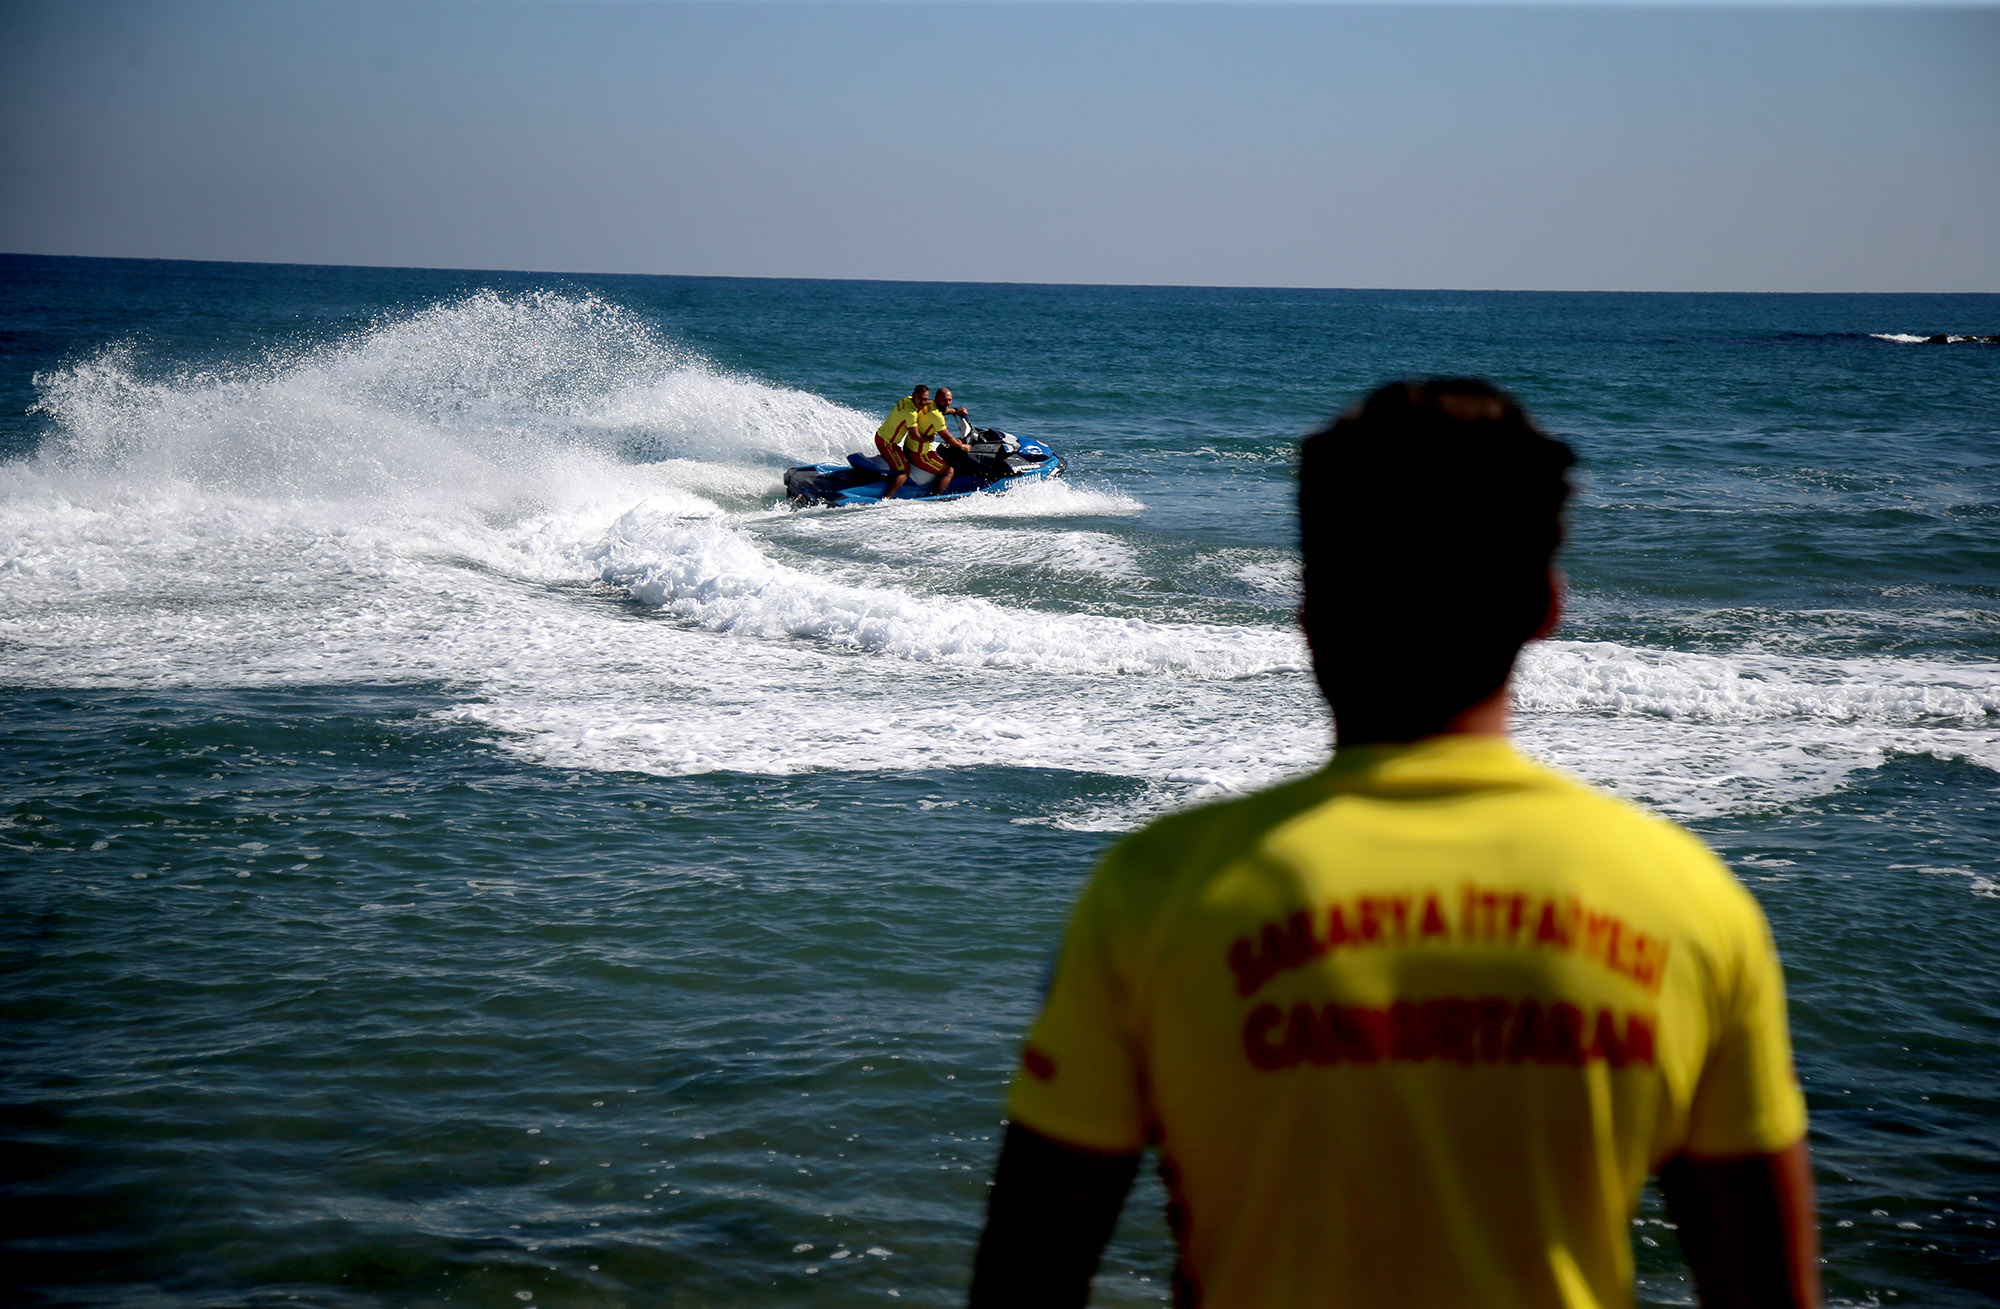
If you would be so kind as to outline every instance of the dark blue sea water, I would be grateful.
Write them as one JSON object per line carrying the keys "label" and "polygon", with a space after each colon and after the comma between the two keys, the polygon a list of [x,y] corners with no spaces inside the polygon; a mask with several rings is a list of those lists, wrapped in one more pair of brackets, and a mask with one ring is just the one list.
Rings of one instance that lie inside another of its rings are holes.
{"label": "dark blue sea water", "polygon": [[[1014,1048],[1071,897],[1106,842],[1160,810],[1312,768],[1328,738],[1296,636],[1288,470],[1298,435],[1391,375],[1475,372],[1507,386],[1584,456],[1567,626],[1520,669],[1520,735],[1531,752],[1690,823],[1727,856],[1769,910],[1785,958],[1819,1169],[1829,1290],[1837,1304],[1977,1305],[2000,1296],[2000,346],[1921,338],[2000,333],[2000,297],[1494,294],[838,283],[183,264],[0,258],[0,875],[0,1256],[10,1303],[148,1306],[951,1304],[962,1294]],[[859,448],[882,410],[915,381],[951,384],[977,421],[1049,440],[1069,457],[1069,484],[944,504],[794,513],[779,502],[781,468]],[[1138,1191],[1100,1281],[1099,1303],[1158,1302],[1171,1258],[1151,1183]],[[1692,1302],[1670,1231],[1651,1202],[1634,1230],[1647,1304]]]}

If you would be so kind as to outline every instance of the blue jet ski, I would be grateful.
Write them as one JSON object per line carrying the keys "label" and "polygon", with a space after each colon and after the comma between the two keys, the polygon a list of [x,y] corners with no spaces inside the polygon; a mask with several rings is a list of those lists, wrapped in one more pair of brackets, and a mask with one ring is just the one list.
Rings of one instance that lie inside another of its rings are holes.
{"label": "blue jet ski", "polygon": [[[1020,482],[1039,481],[1062,474],[1065,461],[1042,443],[989,428],[970,431],[967,440],[971,454],[971,471],[954,467],[950,492],[934,497],[928,488],[906,482],[895,498],[949,500],[983,492],[997,491]],[[786,493],[793,506],[870,504],[880,502],[891,472],[886,462],[877,455],[856,453],[847,456],[847,462],[797,466],[787,469],[783,476]]]}

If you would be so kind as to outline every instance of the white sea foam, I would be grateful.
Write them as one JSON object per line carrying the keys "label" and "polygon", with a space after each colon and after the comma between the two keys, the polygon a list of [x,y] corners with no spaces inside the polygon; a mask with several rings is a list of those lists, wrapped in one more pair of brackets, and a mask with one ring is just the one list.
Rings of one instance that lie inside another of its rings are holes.
{"label": "white sea foam", "polygon": [[1268,596],[1290,599],[1300,594],[1301,571],[1295,558],[1261,556],[1237,562],[1231,570],[1232,574],[1258,592]]}
{"label": "white sea foam", "polygon": [[[1136,619],[1091,609],[1089,595],[1195,569],[1280,596],[1296,586],[1290,561],[1260,551],[1155,559],[1119,527],[1144,507],[1115,489],[1063,481],[947,503],[794,513],[777,503],[780,468],[861,447],[874,419],[812,395],[720,371],[622,310],[585,297],[478,295],[236,369],[158,377],[131,350],[110,352],[40,380],[54,434],[41,456],[0,465],[0,673],[13,686],[194,687],[418,681],[445,688],[451,717],[516,757],[550,766],[663,774],[1011,766],[1081,771],[1133,780],[1124,798],[1044,818],[1079,827],[1123,827],[1164,806],[1265,783],[1316,765],[1328,741],[1299,638],[1286,626]],[[1927,659],[1831,658],[1797,650],[1696,654],[1566,640],[1533,651],[1520,675],[1523,740],[1552,761],[1682,816],[1738,811],[1821,796],[1899,751],[1962,759],[2000,772],[2000,668]],[[998,556],[1021,584],[994,584],[977,561]]]}
{"label": "white sea foam", "polygon": [[807,638],[836,646],[886,653],[908,662],[1013,669],[1049,674],[1145,674],[1207,679],[1233,679],[1304,668],[1301,643],[1288,632],[1024,611],[977,599],[944,600],[906,595],[889,582],[865,587],[836,583],[773,561],[748,534],[724,524],[698,523],[637,508],[618,519],[593,557],[601,578],[634,598],[708,631],[763,638]]}

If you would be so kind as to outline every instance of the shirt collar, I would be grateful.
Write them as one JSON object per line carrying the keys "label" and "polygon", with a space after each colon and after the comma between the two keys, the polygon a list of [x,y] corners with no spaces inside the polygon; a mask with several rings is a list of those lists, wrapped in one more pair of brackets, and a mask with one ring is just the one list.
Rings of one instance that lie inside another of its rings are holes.
{"label": "shirt collar", "polygon": [[1383,794],[1401,794],[1528,785],[1536,781],[1542,771],[1516,749],[1507,737],[1453,734],[1424,738],[1415,742],[1372,744],[1339,748],[1321,775],[1334,789]]}

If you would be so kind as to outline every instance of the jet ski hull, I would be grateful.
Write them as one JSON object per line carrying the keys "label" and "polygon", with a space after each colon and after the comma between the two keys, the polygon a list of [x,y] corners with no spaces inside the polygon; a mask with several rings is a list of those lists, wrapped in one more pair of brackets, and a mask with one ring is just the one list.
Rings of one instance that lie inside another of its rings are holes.
{"label": "jet ski hull", "polygon": [[[1039,482],[1062,474],[1066,462],[1041,442],[992,432],[999,440],[975,442],[972,448],[985,474],[980,476],[954,471],[951,491],[941,496],[906,482],[897,495],[896,500],[953,500],[971,495],[1000,491],[1023,482]],[[886,466],[879,458],[857,454],[848,456],[848,462],[796,466],[785,471],[784,481],[787,497],[795,507],[861,505],[880,503],[889,477]]]}

